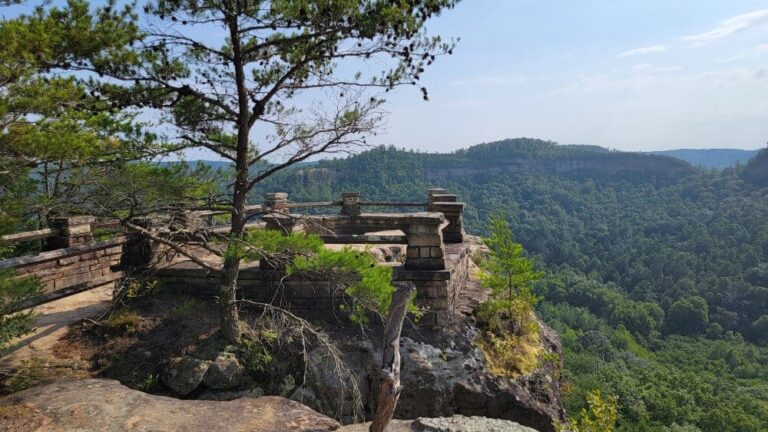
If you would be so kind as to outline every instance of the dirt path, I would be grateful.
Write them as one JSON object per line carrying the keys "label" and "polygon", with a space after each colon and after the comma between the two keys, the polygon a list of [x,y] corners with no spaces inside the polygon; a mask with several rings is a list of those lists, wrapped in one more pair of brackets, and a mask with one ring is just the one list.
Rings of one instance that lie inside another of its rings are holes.
{"label": "dirt path", "polygon": [[45,361],[53,360],[52,348],[67,332],[70,326],[78,322],[84,318],[97,316],[107,308],[112,295],[112,286],[105,286],[62,298],[39,306],[35,308],[38,314],[35,324],[34,332],[17,339],[12,345],[11,352],[0,359],[0,372],[8,372],[13,370],[24,360],[32,358],[39,358]]}

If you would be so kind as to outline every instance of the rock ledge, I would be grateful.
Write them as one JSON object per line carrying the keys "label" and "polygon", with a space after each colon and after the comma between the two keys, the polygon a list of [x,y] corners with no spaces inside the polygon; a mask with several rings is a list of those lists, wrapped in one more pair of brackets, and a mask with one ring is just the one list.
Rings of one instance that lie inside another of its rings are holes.
{"label": "rock ledge", "polygon": [[211,431],[216,430],[261,432],[284,431],[333,431],[340,427],[339,423],[297,402],[274,396],[223,401],[182,400],[167,397],[151,395],[125,387],[117,381],[105,379],[87,379],[71,381],[61,381],[29,389],[5,398],[0,402],[8,411],[18,412],[21,416],[0,416],[0,430],[49,431],[140,431],[151,430],[174,431]]}

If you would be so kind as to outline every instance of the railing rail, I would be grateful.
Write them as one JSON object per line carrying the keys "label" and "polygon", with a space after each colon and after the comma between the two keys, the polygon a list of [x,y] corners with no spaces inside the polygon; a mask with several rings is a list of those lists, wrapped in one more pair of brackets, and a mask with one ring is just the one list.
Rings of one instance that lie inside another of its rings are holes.
{"label": "railing rail", "polygon": [[60,230],[49,228],[36,230],[11,234],[0,236],[0,242],[7,244],[44,239],[54,237],[60,234]]}
{"label": "railing rail", "polygon": [[[428,202],[397,201],[360,201],[358,193],[345,193],[340,201],[289,202],[285,193],[267,194],[267,199],[264,204],[259,204],[246,206],[246,214],[251,217],[272,212],[287,212],[293,209],[299,209],[333,207],[342,207],[342,214],[359,214],[360,207],[390,207],[394,208],[415,207],[429,209],[433,205],[434,198],[452,197],[455,202],[455,195],[446,195],[442,189],[430,190],[430,198]],[[0,237],[0,243],[8,244],[59,237],[68,235],[67,230],[55,227],[4,235]],[[102,221],[89,221],[89,230],[120,228],[120,220],[104,220]],[[188,214],[198,218],[210,218],[217,216],[230,214],[228,210],[192,210]],[[205,229],[216,231],[221,231],[225,230],[226,225],[213,225]]]}

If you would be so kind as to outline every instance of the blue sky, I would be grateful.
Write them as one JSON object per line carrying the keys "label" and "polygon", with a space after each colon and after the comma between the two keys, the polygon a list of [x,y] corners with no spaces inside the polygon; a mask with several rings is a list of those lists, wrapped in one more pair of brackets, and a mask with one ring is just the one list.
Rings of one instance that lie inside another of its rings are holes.
{"label": "blue sky", "polygon": [[[371,142],[427,151],[449,151],[483,142],[523,136],[553,140],[562,143],[594,144],[621,150],[658,150],[678,148],[761,148],[768,140],[768,0],[464,0],[457,8],[428,23],[429,33],[462,38],[453,56],[443,57],[421,77],[429,90],[430,102],[423,102],[418,88],[401,88],[390,98],[385,109],[390,113],[384,130]],[[28,10],[27,6],[6,8],[6,17]],[[192,157],[211,157],[200,152]]]}
{"label": "blue sky", "polygon": [[462,38],[454,56],[443,58],[423,76],[432,100],[423,104],[416,91],[400,91],[387,108],[391,112],[386,131],[377,142],[432,151],[447,151],[482,142],[521,136],[549,139],[564,143],[587,143],[624,150],[655,150],[677,148],[761,148],[768,140],[768,1],[744,0],[559,0],[467,0],[429,25],[431,32]]}

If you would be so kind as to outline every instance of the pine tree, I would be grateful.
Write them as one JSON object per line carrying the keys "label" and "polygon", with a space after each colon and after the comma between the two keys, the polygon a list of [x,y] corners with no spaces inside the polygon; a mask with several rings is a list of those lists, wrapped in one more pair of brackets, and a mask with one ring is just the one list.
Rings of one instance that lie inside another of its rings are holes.
{"label": "pine tree", "polygon": [[534,260],[526,256],[522,245],[514,241],[510,227],[504,214],[491,217],[489,229],[490,235],[484,240],[490,251],[489,258],[481,262],[482,273],[481,278],[483,285],[491,290],[489,301],[483,303],[480,315],[487,320],[492,331],[497,330],[506,321],[513,323],[513,331],[518,332],[522,331],[524,324],[528,322],[533,307],[537,300],[532,291],[532,284],[541,278],[542,273],[534,269]]}

